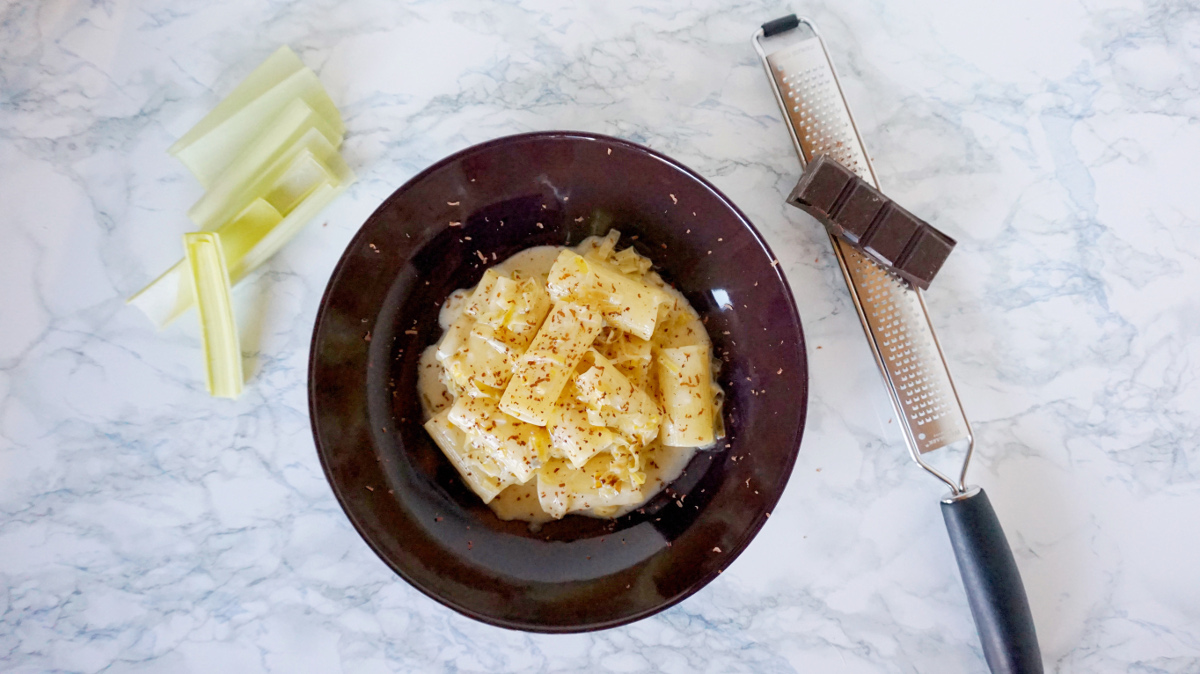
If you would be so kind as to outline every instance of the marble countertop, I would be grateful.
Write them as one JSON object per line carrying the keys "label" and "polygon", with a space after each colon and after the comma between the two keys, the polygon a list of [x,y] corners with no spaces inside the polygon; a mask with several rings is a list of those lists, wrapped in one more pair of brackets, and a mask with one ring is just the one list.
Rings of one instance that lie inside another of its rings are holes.
{"label": "marble countertop", "polygon": [[[883,2],[594,3],[321,1],[184,3],[177,0],[13,0],[0,7],[0,669],[13,672],[495,672],[982,672],[986,670],[938,506],[944,488],[909,461],[827,240],[809,218],[782,203],[799,169],[749,36],[758,23],[796,10],[822,26],[884,188],[960,242],[926,299],[979,443],[970,478],[988,489],[1021,567],[1049,672],[1197,672],[1200,665],[1200,204],[1195,201],[1200,133],[1200,10],[1179,3],[1102,0],[993,3]],[[306,358],[317,302],[340,252],[367,215],[402,182],[446,154],[503,134],[546,129],[592,130],[644,143],[693,167],[741,205],[774,247],[797,297],[811,351],[810,420],[787,493],[756,541],[720,578],[680,605],[634,625],[594,634],[540,637],[490,628],[444,609],[399,580],[361,541],[334,499],[317,462],[306,414]],[[213,400],[204,390],[197,326],[187,319],[160,333],[123,300],[175,260],[199,186],[164,150],[263,58],[285,42],[316,70],[347,118],[345,153],[361,180],[236,294],[250,380],[239,401]]]}

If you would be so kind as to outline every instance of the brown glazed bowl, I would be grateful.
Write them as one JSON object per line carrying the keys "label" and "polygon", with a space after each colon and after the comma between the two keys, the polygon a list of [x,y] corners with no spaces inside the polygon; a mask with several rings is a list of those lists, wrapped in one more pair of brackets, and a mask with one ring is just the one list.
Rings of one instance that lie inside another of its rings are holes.
{"label": "brown glazed bowl", "polygon": [[[503,627],[542,632],[573,632],[608,628],[643,618],[683,600],[714,578],[750,543],[781,495],[793,467],[805,422],[808,376],[801,324],[791,292],[767,245],[745,216],[708,182],[668,157],[625,140],[577,132],[544,132],[505,137],[462,150],[427,169],[392,194],[365,223],[345,251],[326,289],[315,324],[309,367],[310,417],[320,460],[338,500],[363,538],[396,573],[433,599],[472,618]],[[437,308],[452,290],[475,284],[488,266],[532,245],[576,243],[588,235],[606,233],[606,218],[686,296],[707,322],[716,352],[726,359],[719,377],[726,392],[725,415],[728,437],[715,451],[698,452],[681,478],[642,508],[613,522],[572,515],[532,532],[526,523],[500,521],[463,483],[423,429],[416,387],[418,355],[438,338]]]}

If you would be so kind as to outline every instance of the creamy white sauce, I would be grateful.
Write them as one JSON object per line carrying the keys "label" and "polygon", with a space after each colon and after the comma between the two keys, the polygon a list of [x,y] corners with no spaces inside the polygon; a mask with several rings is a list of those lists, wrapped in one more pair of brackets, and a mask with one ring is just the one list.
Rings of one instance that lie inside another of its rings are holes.
{"label": "creamy white sauce", "polygon": [[[671,447],[655,444],[641,451],[642,468],[647,480],[642,487],[644,498],[642,503],[622,507],[614,512],[610,509],[602,514],[581,510],[569,513],[608,519],[615,519],[642,506],[680,476],[698,449],[693,447]],[[526,483],[509,486],[490,502],[489,506],[500,519],[528,521],[533,528],[554,519],[541,508],[536,492],[537,484],[536,478]],[[436,342],[424,350],[419,361],[418,388],[425,420],[451,406],[454,400],[440,380],[441,365],[436,359]],[[556,258],[565,246],[538,246],[517,253],[493,267],[499,274],[522,278],[539,277],[545,283]],[[682,334],[693,343],[703,343],[711,347],[711,341],[699,316],[693,310],[691,317],[670,335],[656,336],[656,345],[669,347],[683,339]],[[474,291],[473,287],[454,291],[447,299],[439,313],[439,324],[443,332],[448,329],[462,311],[465,300]],[[651,272],[644,277],[646,281],[664,289],[683,306],[689,305],[680,292],[665,283],[657,273]],[[590,237],[572,249],[580,254],[598,245],[600,237]]]}
{"label": "creamy white sauce", "polygon": [[453,398],[439,378],[443,366],[436,360],[436,343],[423,350],[418,363],[418,381],[417,386],[423,414],[422,422],[428,421],[431,417],[448,408],[453,404]]}

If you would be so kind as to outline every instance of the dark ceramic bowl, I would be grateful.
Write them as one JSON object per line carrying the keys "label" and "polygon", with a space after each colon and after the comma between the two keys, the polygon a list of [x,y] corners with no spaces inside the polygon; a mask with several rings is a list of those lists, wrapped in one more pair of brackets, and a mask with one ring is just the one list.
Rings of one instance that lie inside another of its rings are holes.
{"label": "dark ceramic bowl", "polygon": [[[310,353],[309,398],[312,426],[322,465],[341,505],[363,538],[393,570],[428,596],[468,616],[503,627],[544,632],[572,632],[612,627],[648,616],[684,599],[717,576],[750,542],[783,492],[798,451],[805,419],[808,379],[803,336],[793,297],[767,245],[745,216],[724,196],[694,172],[652,150],[614,138],[574,132],[546,132],[502,138],[466,149],[425,170],[391,195],[366,222],[346,250],[332,276],[319,309]],[[611,522],[572,515],[532,532],[525,523],[500,521],[463,483],[423,429],[415,385],[419,353],[438,338],[437,308],[453,289],[474,285],[488,265],[536,244],[575,244],[593,232],[596,211],[611,217],[612,225],[682,291],[706,321],[716,351],[726,359],[719,378],[726,392],[725,417],[729,438],[715,451],[697,453],[681,478],[638,511]]]}

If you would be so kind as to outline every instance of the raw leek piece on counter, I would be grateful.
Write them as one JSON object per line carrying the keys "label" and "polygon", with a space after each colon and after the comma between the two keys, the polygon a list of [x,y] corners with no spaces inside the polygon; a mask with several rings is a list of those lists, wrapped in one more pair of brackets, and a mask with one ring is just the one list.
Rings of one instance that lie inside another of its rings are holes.
{"label": "raw leek piece on counter", "polygon": [[[149,285],[127,301],[141,310],[160,328],[164,327],[192,306],[195,301],[192,279],[188,269],[186,256],[175,264]],[[281,222],[282,216],[266,201],[258,199],[249,206],[232,222],[218,230],[223,239],[223,249],[228,263],[229,258],[239,259],[272,228]]]}
{"label": "raw leek piece on counter", "polygon": [[241,393],[243,386],[243,373],[241,353],[236,325],[233,314],[230,290],[231,286],[220,235],[209,231],[184,234],[187,265],[193,284],[195,300],[200,318],[201,334],[206,364],[206,378],[208,390],[213,396],[235,398]]}
{"label": "raw leek piece on counter", "polygon": [[329,203],[346,189],[346,183],[338,184],[324,183],[316,188],[299,206],[285,217],[279,224],[272,228],[232,265],[231,276],[239,281],[273,256]]}
{"label": "raw leek piece on counter", "polygon": [[189,218],[203,229],[211,229],[205,224],[214,222],[225,207],[249,182],[262,173],[285,153],[297,146],[311,129],[315,129],[335,148],[340,147],[342,136],[334,132],[333,127],[302,100],[296,99],[274,119],[263,133],[252,141],[222,172],[209,187],[205,193],[188,211]]}
{"label": "raw leek piece on counter", "polygon": [[[352,183],[355,177],[338,153],[315,131],[310,139],[319,147],[321,158],[305,147],[281,170],[273,173],[277,178],[269,183],[259,180],[247,194],[262,193],[247,204],[224,225],[216,229],[224,240],[231,281],[235,285],[280,249],[329,203]],[[140,309],[160,328],[165,327],[192,306],[193,301],[187,278],[181,261],[132,297],[129,302]]]}
{"label": "raw leek piece on counter", "polygon": [[[205,207],[205,212],[192,221],[202,230],[214,230],[234,217],[256,198],[267,198],[283,181],[294,184],[298,178],[288,174],[295,170],[306,170],[311,176],[311,168],[303,157],[306,153],[326,167],[328,173],[353,177],[335,147],[316,129],[309,129],[290,147],[282,148],[275,160],[263,170],[236,186],[232,185],[225,190],[228,196]],[[284,203],[272,203],[284,216],[291,210],[286,199]]]}
{"label": "raw leek piece on counter", "polygon": [[201,231],[184,235],[185,257],[128,300],[162,328],[195,304],[198,308],[206,362],[206,380],[210,394],[221,397],[237,397],[243,386],[241,355],[232,308],[231,288],[278,252],[290,239],[356,179],[338,152],[346,130],[342,118],[314,72],[306,67],[286,45],[275,52],[170,149],[207,190],[187,213]]}
{"label": "raw leek piece on counter", "polygon": [[[262,198],[251,203],[244,212],[229,224],[216,231],[229,244],[226,249],[231,282],[234,286],[272,257],[312,219],[347,188],[348,182],[334,183],[323,180],[288,216],[280,218],[278,211]],[[194,300],[183,260],[170,269],[128,301],[143,311],[159,329],[168,325],[194,305]]]}
{"label": "raw leek piece on counter", "polygon": [[261,197],[280,212],[289,214],[320,184],[335,181],[332,168],[328,164],[342,162],[336,151],[332,151],[326,162],[319,159],[312,152],[306,149],[297,155],[281,175]]}
{"label": "raw leek piece on counter", "polygon": [[346,132],[340,114],[314,72],[307,68],[288,46],[279,49],[245,79],[233,92],[169,149],[169,153],[181,161],[205,188],[209,187],[253,139],[261,135],[281,112],[296,99],[302,100],[324,119],[338,137]]}
{"label": "raw leek piece on counter", "polygon": [[238,86],[211,111],[168,149],[169,154],[174,155],[192,145],[244,107],[246,103],[260,96],[294,73],[305,68],[304,64],[290,47],[284,45],[279,48],[240,82]]}

